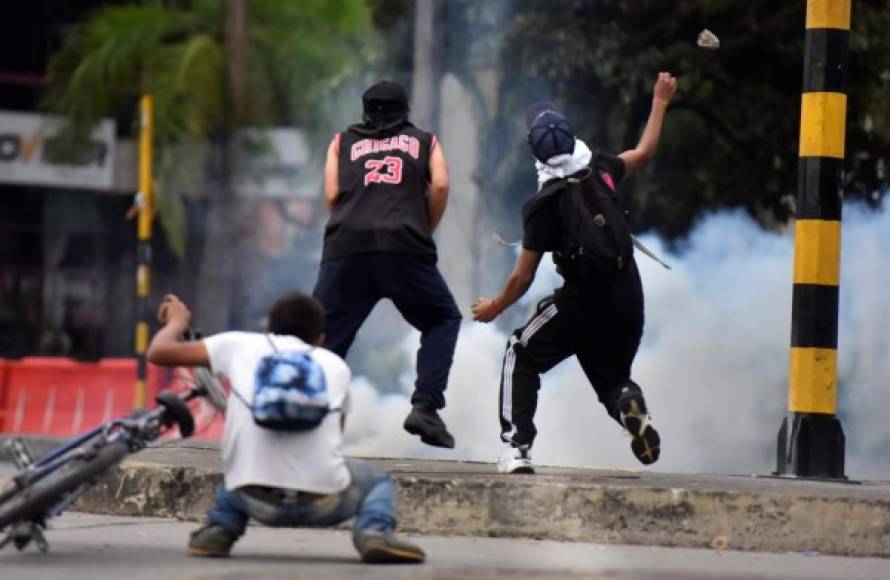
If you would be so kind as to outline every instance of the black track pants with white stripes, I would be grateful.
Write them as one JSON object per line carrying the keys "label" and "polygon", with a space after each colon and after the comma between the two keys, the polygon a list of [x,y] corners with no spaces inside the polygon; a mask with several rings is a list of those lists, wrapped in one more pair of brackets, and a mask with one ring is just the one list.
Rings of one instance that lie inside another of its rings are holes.
{"label": "black track pants with white stripes", "polygon": [[637,297],[631,292],[622,299],[626,304],[614,304],[614,308],[594,313],[579,308],[575,298],[562,296],[556,301],[554,295],[543,300],[526,325],[516,330],[508,341],[502,369],[499,402],[502,439],[516,446],[532,444],[537,433],[534,423],[540,379],[540,375],[574,354],[603,404],[614,419],[618,421],[617,397],[621,387],[630,380],[631,365],[641,340],[643,323],[642,294]]}

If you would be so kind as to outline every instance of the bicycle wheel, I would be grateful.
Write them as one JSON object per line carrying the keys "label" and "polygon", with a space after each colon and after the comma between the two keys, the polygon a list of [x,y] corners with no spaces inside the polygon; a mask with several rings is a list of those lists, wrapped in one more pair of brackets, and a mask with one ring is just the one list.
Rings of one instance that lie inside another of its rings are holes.
{"label": "bicycle wheel", "polygon": [[227,402],[227,395],[220,382],[207,367],[197,367],[194,371],[195,383],[204,390],[206,398],[214,408],[225,414]]}
{"label": "bicycle wheel", "polygon": [[156,402],[164,408],[164,415],[163,413],[164,424],[169,427],[175,424],[179,427],[180,434],[184,438],[190,437],[194,432],[195,425],[193,416],[186,404],[180,397],[170,391],[160,393],[156,397]]}
{"label": "bicycle wheel", "polygon": [[123,441],[114,441],[104,446],[90,459],[74,459],[33,484],[18,492],[4,503],[0,504],[0,531],[13,523],[39,518],[64,498],[65,494],[74,491],[82,484],[90,481],[121,461],[129,452],[128,444]]}

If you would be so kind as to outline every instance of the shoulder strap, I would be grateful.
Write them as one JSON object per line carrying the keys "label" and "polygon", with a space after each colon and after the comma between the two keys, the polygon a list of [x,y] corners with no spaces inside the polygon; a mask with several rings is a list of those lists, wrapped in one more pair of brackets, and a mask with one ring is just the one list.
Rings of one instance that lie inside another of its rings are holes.
{"label": "shoulder strap", "polygon": [[524,214],[523,219],[527,220],[539,210],[550,198],[564,190],[566,186],[566,180],[563,178],[557,178],[546,182],[532,200]]}
{"label": "shoulder strap", "polygon": [[[249,409],[253,408],[252,407],[252,403],[247,401],[238,391],[236,387],[232,385],[231,393],[239,400]],[[272,340],[270,334],[266,333],[264,335],[267,341],[272,348],[274,353],[278,354],[279,352],[276,346]]]}
{"label": "shoulder strap", "polygon": [[[276,354],[280,353],[279,349],[276,346],[272,340],[271,334],[265,334],[266,339]],[[307,349],[303,354],[307,355],[311,353],[315,350],[316,346],[306,343],[308,347]]]}
{"label": "shoulder strap", "polygon": [[597,173],[600,181],[608,188],[610,192],[614,193],[616,190],[616,186],[614,181],[611,175],[606,170],[597,169]]}
{"label": "shoulder strap", "polygon": [[546,198],[554,194],[559,192],[565,188],[567,183],[567,178],[555,178],[546,182],[538,193],[537,196],[541,198]]}

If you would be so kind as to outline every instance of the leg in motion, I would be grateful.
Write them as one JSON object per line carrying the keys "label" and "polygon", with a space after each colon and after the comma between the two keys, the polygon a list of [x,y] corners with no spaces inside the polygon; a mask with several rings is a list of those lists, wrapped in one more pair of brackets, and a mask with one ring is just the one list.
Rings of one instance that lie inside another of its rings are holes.
{"label": "leg in motion", "polygon": [[630,379],[631,365],[639,343],[640,332],[633,332],[624,337],[607,326],[602,331],[579,337],[579,344],[577,357],[587,377],[610,416],[623,426],[631,438],[631,450],[641,463],[648,465],[658,460],[660,453],[660,437],[651,420],[642,390],[639,385]]}
{"label": "leg in motion", "polygon": [[417,377],[412,398],[412,409],[403,426],[408,432],[419,436],[424,443],[437,447],[454,448],[454,439],[437,412],[445,406],[444,392],[446,388],[460,325],[461,315],[444,280],[433,262],[428,259],[411,256],[382,255],[377,258],[385,295],[391,299],[404,318],[421,333],[421,343],[416,360]]}
{"label": "leg in motion", "polygon": [[509,339],[502,368],[499,397],[499,412],[502,431],[501,438],[507,445],[498,462],[498,471],[502,473],[534,473],[534,468],[531,461],[530,450],[537,432],[533,421],[537,405],[537,396],[540,385],[540,374],[545,372],[572,354],[566,317],[560,315],[559,309],[552,299],[546,299],[540,303],[536,312],[524,327],[517,329]]}
{"label": "leg in motion", "polygon": [[319,272],[319,277],[313,292],[314,297],[320,301],[325,309],[325,348],[345,358],[357,332],[368,316],[380,297],[374,278],[369,270],[368,256],[358,255],[322,262]]}

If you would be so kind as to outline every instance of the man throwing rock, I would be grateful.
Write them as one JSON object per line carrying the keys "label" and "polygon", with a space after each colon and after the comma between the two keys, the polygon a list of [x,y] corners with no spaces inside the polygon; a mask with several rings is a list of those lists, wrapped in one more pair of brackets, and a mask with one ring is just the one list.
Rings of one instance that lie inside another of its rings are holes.
{"label": "man throwing rock", "polygon": [[539,303],[536,311],[526,325],[516,330],[509,340],[502,369],[499,404],[503,441],[508,445],[497,465],[502,473],[533,473],[530,451],[537,432],[533,423],[541,375],[572,354],[576,356],[607,412],[630,432],[632,451],[643,464],[654,463],[659,457],[660,439],[649,418],[641,387],[631,380],[631,366],[641,339],[643,327],[643,296],[640,276],[633,257],[633,244],[616,186],[650,160],[658,144],[665,113],[676,88],[676,78],[661,72],[655,84],[651,112],[638,146],[617,156],[590,151],[583,141],[576,139],[567,120],[552,102],[542,101],[532,106],[527,115],[528,141],[537,164],[539,190],[523,207],[523,246],[516,265],[500,294],[493,299],[480,298],[473,307],[474,320],[490,322],[528,291],[543,254],[550,251],[566,284]]}

